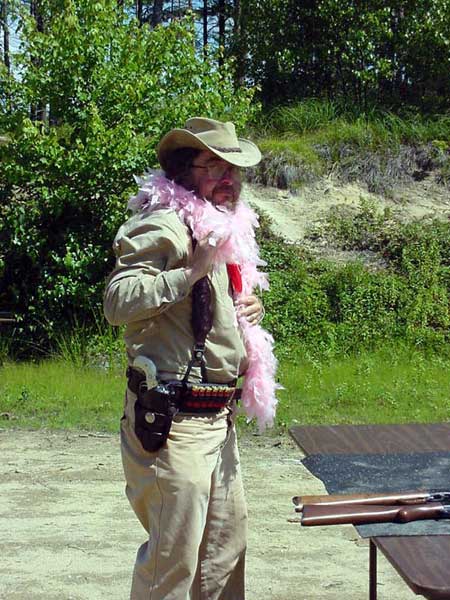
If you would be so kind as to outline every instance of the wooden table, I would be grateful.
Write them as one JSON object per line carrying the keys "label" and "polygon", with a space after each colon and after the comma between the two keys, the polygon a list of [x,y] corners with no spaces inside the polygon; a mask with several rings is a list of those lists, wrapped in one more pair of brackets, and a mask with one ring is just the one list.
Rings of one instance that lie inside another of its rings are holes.
{"label": "wooden table", "polygon": [[[309,426],[291,427],[290,433],[294,440],[305,454],[397,454],[417,452],[450,451],[450,423],[433,424],[371,425]],[[450,535],[439,535],[435,536],[391,536],[370,538],[369,565],[369,600],[376,600],[377,591],[376,552],[377,548],[382,552],[412,590],[430,600],[450,600]]]}

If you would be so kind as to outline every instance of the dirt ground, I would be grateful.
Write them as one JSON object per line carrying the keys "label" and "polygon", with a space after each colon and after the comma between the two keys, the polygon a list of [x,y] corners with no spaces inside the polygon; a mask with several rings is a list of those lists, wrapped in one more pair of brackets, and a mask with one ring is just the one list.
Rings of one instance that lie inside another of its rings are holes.
{"label": "dirt ground", "polygon": [[[124,495],[118,436],[42,431],[36,432],[0,430],[1,475],[0,480],[0,599],[5,600],[125,600],[128,596],[130,577],[137,547],[144,541],[145,533],[135,517]],[[359,539],[351,526],[306,529],[288,519],[296,518],[290,497],[302,493],[321,493],[322,484],[301,466],[301,453],[287,435],[279,438],[247,435],[240,442],[242,464],[250,515],[250,534],[248,560],[248,600],[360,600],[368,598],[368,542]],[[415,597],[383,557],[379,557],[379,600],[411,600]]]}

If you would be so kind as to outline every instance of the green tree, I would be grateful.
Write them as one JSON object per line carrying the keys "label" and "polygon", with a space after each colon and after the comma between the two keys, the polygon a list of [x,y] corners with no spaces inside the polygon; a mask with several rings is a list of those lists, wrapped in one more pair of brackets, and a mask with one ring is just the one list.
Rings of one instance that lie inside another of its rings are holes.
{"label": "green tree", "polygon": [[230,40],[232,51],[240,55],[237,63],[242,64],[246,77],[261,88],[261,97],[265,104],[293,101],[310,96],[326,96],[357,104],[362,108],[375,104],[387,106],[413,104],[431,110],[448,108],[450,93],[450,0],[368,0],[344,2],[337,0],[249,0],[240,6],[239,45]]}
{"label": "green tree", "polygon": [[[141,25],[113,0],[47,0],[40,4],[45,24],[43,31],[32,17],[22,15],[23,47],[19,57],[20,81],[12,79],[3,69],[0,76],[0,129],[8,134],[9,144],[0,146],[0,305],[18,313],[21,319],[22,341],[46,350],[57,330],[74,321],[89,321],[92,309],[100,303],[105,276],[111,267],[111,242],[119,223],[125,218],[127,196],[135,190],[133,177],[156,163],[155,147],[163,132],[181,124],[190,116],[200,114],[235,121],[241,129],[250,115],[251,90],[234,87],[232,70],[228,62],[218,72],[196,54],[194,26],[191,20],[179,20],[157,28]],[[47,119],[39,121],[30,119],[30,106],[45,106]],[[7,103],[6,89],[13,99]]]}

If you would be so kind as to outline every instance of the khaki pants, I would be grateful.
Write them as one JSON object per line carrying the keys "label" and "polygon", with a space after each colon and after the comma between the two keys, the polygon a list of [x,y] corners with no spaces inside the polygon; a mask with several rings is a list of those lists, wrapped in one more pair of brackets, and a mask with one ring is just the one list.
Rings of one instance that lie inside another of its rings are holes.
{"label": "khaki pants", "polygon": [[133,576],[131,600],[244,600],[244,571],[247,530],[247,514],[240,472],[239,458],[231,409],[226,409],[215,415],[177,415],[173,422],[167,445],[154,454],[144,451],[133,430],[135,395],[128,390],[124,417],[121,424],[122,457],[126,481],[126,494],[136,514],[149,535],[148,540],[138,550]]}

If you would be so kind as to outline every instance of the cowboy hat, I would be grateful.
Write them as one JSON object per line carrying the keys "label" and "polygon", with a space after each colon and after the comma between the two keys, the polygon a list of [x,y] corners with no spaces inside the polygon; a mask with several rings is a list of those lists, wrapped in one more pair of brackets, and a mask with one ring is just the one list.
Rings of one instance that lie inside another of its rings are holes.
{"label": "cowboy hat", "polygon": [[197,148],[201,150],[209,150],[222,159],[234,165],[241,167],[248,167],[256,165],[261,159],[261,154],[257,146],[249,140],[237,138],[234,124],[230,122],[222,122],[211,119],[199,117],[194,117],[186,121],[185,128],[171,130],[161,140],[157,148],[157,155],[162,168],[166,171],[169,154],[180,148]]}

